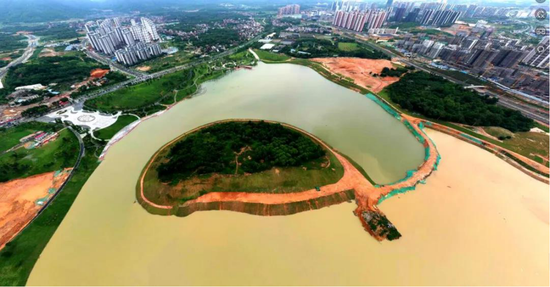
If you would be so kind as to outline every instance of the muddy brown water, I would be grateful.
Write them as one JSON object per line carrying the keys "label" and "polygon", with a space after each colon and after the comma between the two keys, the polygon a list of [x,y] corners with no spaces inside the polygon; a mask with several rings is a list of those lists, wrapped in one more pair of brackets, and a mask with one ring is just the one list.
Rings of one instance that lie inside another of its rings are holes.
{"label": "muddy brown water", "polygon": [[151,215],[134,203],[136,182],[143,167],[154,152],[168,141],[193,128],[212,121],[229,118],[260,118],[286,122],[311,132],[356,161],[379,183],[388,183],[402,178],[407,170],[418,166],[424,158],[423,148],[400,123],[367,98],[330,82],[308,68],[288,64],[274,65],[261,64],[254,69],[235,72],[217,81],[205,84],[206,92],[196,98],[182,102],[162,115],[144,122],[114,146],[86,184],[68,214],[37,262],[28,283],[34,285],[238,285],[298,284],[302,285],[467,284],[548,284],[548,220],[548,186],[534,180],[487,152],[443,134],[430,132],[443,157],[439,170],[415,191],[385,201],[380,207],[404,236],[398,241],[379,243],[366,233],[352,212],[356,205],[347,203],[289,216],[262,217],[227,211],[198,212],[184,218]]}

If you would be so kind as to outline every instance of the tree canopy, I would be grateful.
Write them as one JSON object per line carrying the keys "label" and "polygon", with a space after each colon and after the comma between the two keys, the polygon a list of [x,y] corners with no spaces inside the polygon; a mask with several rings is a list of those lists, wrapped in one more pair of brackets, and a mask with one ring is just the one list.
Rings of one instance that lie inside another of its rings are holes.
{"label": "tree canopy", "polygon": [[524,116],[518,111],[513,110],[496,105],[498,99],[479,94],[475,91],[467,90],[460,86],[440,77],[423,72],[417,72],[415,73],[408,73],[403,76],[401,80],[387,87],[389,94],[391,100],[405,109],[419,113],[430,118],[465,124],[475,126],[500,126],[513,132],[522,131],[527,131],[534,126],[534,121]]}
{"label": "tree canopy", "polygon": [[213,173],[231,174],[236,172],[236,159],[240,162],[239,171],[246,173],[254,173],[277,167],[299,166],[310,161],[317,159],[325,155],[325,151],[309,138],[297,132],[284,127],[279,124],[272,124],[263,122],[232,122],[217,124],[201,130],[186,137],[174,145],[167,154],[167,161],[158,166],[157,171],[160,180],[166,182],[185,179],[191,176]]}

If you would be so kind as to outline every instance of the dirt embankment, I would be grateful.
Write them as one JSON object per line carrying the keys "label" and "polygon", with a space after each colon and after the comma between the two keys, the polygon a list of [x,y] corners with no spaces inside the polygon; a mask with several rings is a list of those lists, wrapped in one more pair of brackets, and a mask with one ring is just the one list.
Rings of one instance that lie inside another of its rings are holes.
{"label": "dirt embankment", "polygon": [[339,74],[345,77],[353,79],[355,83],[364,87],[376,93],[380,92],[382,90],[387,86],[399,80],[399,77],[375,77],[374,74],[380,74],[383,68],[394,68],[394,67],[391,61],[383,59],[371,59],[349,58],[314,58],[313,61],[321,63],[333,74]]}
{"label": "dirt embankment", "polygon": [[8,181],[0,184],[0,250],[28,224],[65,181],[68,177],[71,169],[66,169],[62,172],[49,172],[25,178]]}

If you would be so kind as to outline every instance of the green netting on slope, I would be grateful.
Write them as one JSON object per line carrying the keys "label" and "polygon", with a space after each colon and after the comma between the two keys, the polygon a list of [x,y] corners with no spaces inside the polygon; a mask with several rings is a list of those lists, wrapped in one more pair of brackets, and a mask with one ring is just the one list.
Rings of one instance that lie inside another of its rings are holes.
{"label": "green netting on slope", "polygon": [[48,191],[49,194],[52,194],[56,192],[56,189],[54,188],[49,188]]}
{"label": "green netting on slope", "polygon": [[48,200],[49,199],[49,195],[46,196],[42,198],[37,199],[35,202],[35,204],[40,205],[40,206],[45,204]]}
{"label": "green netting on slope", "polygon": [[389,193],[386,195],[381,197],[378,202],[377,204],[379,205],[380,204],[385,200],[394,196],[395,195],[405,193],[412,190],[415,190],[416,186],[411,186],[409,187],[405,187],[393,190]]}
{"label": "green netting on slope", "polygon": [[404,124],[420,143],[424,144],[425,140],[425,139],[412,125],[409,121],[405,120],[403,122]]}
{"label": "green netting on slope", "polygon": [[57,170],[56,172],[55,170],[54,177],[56,177],[60,174],[62,174],[60,173],[64,170]]}
{"label": "green netting on slope", "polygon": [[[426,180],[422,179],[415,183],[411,186],[400,188],[393,190],[389,193],[379,199],[378,204],[382,203],[385,200],[392,197],[392,196],[414,190],[416,189],[416,185],[420,183],[425,185]],[[397,183],[401,182],[409,178],[413,175],[416,170],[407,171],[407,176],[403,179],[396,182]],[[435,170],[437,170],[439,164],[442,157],[438,154],[435,162],[433,168]],[[430,152],[428,147],[425,150],[426,153],[425,160],[429,159]],[[438,150],[435,144],[431,138],[427,137],[430,141],[435,149]],[[418,126],[422,130],[424,129],[424,125],[421,121]],[[430,122],[426,122],[427,127],[432,125]],[[419,134],[420,138],[424,140],[423,136]],[[410,127],[410,124],[406,121],[404,122],[408,123]],[[417,133],[416,132],[415,137]]]}
{"label": "green netting on slope", "polygon": [[471,136],[464,133],[460,133],[461,136],[474,142],[480,145],[483,145],[483,142],[478,139],[475,138]]}
{"label": "green netting on slope", "polygon": [[380,106],[387,112],[391,114],[394,117],[399,120],[401,120],[401,117],[399,112],[395,110],[390,106],[376,96],[370,93],[369,93],[365,95],[365,96],[370,99],[377,103]]}

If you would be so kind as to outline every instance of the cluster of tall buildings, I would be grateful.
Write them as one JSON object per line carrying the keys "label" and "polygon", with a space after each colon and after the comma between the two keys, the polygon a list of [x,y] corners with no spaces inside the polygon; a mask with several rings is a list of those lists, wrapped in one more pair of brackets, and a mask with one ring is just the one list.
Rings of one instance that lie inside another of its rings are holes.
{"label": "cluster of tall buildings", "polygon": [[141,23],[137,23],[133,18],[130,26],[122,26],[119,18],[107,19],[93,23],[89,23],[85,25],[87,36],[93,48],[98,51],[108,55],[115,55],[118,62],[128,65],[133,65],[141,61],[160,55],[162,52],[160,46],[156,41],[160,41],[156,26],[149,18],[141,17]]}
{"label": "cluster of tall buildings", "polygon": [[464,11],[459,11],[455,9],[455,6],[439,2],[427,3],[422,3],[417,7],[414,2],[396,2],[390,7],[388,9],[390,21],[397,22],[415,22],[421,25],[426,26],[441,27],[450,26],[456,22],[464,13]]}
{"label": "cluster of tall buildings", "polygon": [[386,20],[387,16],[387,11],[380,9],[368,9],[364,11],[351,11],[347,12],[342,10],[336,11],[332,24],[334,26],[343,28],[359,32],[361,32],[365,29],[367,30],[380,28]]}
{"label": "cluster of tall buildings", "polygon": [[287,5],[278,9],[278,17],[281,17],[285,15],[291,15],[300,14],[300,5],[296,4],[290,4],[292,5]]}
{"label": "cluster of tall buildings", "polygon": [[522,61],[525,64],[533,67],[540,68],[545,68],[549,67],[550,57],[550,48],[549,37],[545,36],[536,48],[535,48],[528,53]]}
{"label": "cluster of tall buildings", "polygon": [[545,36],[537,46],[525,44],[519,40],[482,37],[486,34],[480,30],[476,33],[471,35],[443,36],[437,36],[427,37],[421,34],[415,35],[410,34],[395,42],[395,47],[407,51],[408,53],[421,55],[433,59],[438,59],[444,64],[462,70],[469,71],[469,73],[491,79],[505,86],[525,91],[544,100],[548,100],[549,93],[548,76],[542,76],[541,71],[533,68],[545,69],[549,67],[550,63],[549,37]]}
{"label": "cluster of tall buildings", "polygon": [[423,14],[422,18],[419,23],[424,26],[432,26],[436,27],[447,26],[451,26],[457,21],[461,14],[461,12],[454,11],[450,10],[441,10],[427,9]]}

